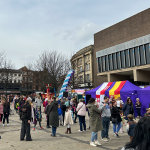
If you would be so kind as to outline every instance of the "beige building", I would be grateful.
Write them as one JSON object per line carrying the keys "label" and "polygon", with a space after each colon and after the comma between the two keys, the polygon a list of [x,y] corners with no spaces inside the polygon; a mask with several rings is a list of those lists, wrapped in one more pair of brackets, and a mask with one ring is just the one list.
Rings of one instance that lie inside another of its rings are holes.
{"label": "beige building", "polygon": [[146,84],[145,85],[150,83],[150,8],[122,21],[107,28],[95,34],[94,35],[94,45],[93,60],[94,68],[93,66],[94,76],[94,87],[98,86],[99,85],[104,82],[112,81],[128,80],[138,85]]}
{"label": "beige building", "polygon": [[72,69],[76,70],[75,71],[73,79],[73,88],[92,88],[93,84],[93,62],[92,57],[93,59],[93,53],[94,47],[95,46],[91,45],[89,46],[88,46],[80,50],[74,55],[72,56],[71,61]]}

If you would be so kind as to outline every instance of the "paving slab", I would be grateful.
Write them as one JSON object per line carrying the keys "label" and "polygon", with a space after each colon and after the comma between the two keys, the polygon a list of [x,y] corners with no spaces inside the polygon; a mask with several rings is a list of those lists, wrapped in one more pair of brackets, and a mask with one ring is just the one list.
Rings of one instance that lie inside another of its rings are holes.
{"label": "paving slab", "polygon": [[[0,139],[0,150],[51,150],[49,149],[56,150],[85,150],[83,149],[90,150],[120,150],[125,144],[129,139],[127,133],[120,134],[120,138],[114,137],[113,134],[112,128],[112,124],[111,124],[109,133],[111,140],[108,142],[103,142],[100,138],[100,131],[98,134],[100,143],[101,142],[102,146],[92,147],[89,144],[91,134],[89,129],[85,132],[78,132],[79,128],[79,124],[77,123],[73,125],[72,124],[71,130],[72,128],[72,134],[65,134],[66,128],[67,127],[61,126],[57,129],[57,137],[51,137],[51,128],[49,129],[46,128],[46,118],[44,113],[43,116],[42,125],[45,129],[41,130],[38,125],[35,131],[32,130],[33,128],[33,124],[31,124],[31,130],[31,134],[33,141],[20,141],[20,136],[21,122],[19,118],[18,114],[14,113],[14,115],[10,115],[10,122],[9,126],[7,126],[3,127],[1,123],[0,126],[0,134],[2,137],[2,139]],[[88,117],[86,118],[87,126],[88,128]]]}

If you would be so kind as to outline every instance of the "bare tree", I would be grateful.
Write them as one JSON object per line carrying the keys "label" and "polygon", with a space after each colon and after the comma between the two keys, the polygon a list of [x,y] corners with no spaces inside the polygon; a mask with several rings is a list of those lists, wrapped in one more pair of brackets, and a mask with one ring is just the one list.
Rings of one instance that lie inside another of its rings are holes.
{"label": "bare tree", "polygon": [[45,89],[45,85],[48,84],[52,84],[52,88],[55,88],[57,90],[59,86],[61,86],[63,82],[66,75],[70,68],[70,63],[69,58],[68,60],[66,56],[64,56],[56,51],[44,51],[39,57],[36,63],[36,69],[40,72],[41,76],[40,78],[42,85],[42,89]]}

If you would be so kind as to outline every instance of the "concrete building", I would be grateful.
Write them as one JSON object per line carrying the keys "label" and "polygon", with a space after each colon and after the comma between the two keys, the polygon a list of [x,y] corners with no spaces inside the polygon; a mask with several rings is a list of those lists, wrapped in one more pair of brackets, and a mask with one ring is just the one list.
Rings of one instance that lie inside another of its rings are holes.
{"label": "concrete building", "polygon": [[91,88],[93,85],[93,62],[92,57],[93,59],[93,53],[94,47],[95,46],[91,45],[89,46],[88,46],[80,50],[74,55],[72,56],[71,61],[72,69],[76,70],[75,71],[73,79],[73,88]]}
{"label": "concrete building", "polygon": [[95,34],[94,35],[94,46],[93,59],[94,69],[93,67],[94,75],[94,87],[95,87],[106,81],[111,81],[128,80],[140,85],[141,84],[149,84],[150,80],[150,8],[122,21],[103,30]]}

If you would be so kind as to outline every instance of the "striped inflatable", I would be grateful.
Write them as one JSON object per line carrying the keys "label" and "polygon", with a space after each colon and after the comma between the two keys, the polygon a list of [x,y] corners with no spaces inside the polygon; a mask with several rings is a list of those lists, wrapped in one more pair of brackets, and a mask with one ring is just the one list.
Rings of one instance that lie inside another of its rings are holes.
{"label": "striped inflatable", "polygon": [[63,92],[65,92],[66,91],[69,84],[69,82],[74,73],[74,70],[70,70],[67,75],[62,86],[60,91],[58,99],[59,98],[60,100],[63,96]]}

